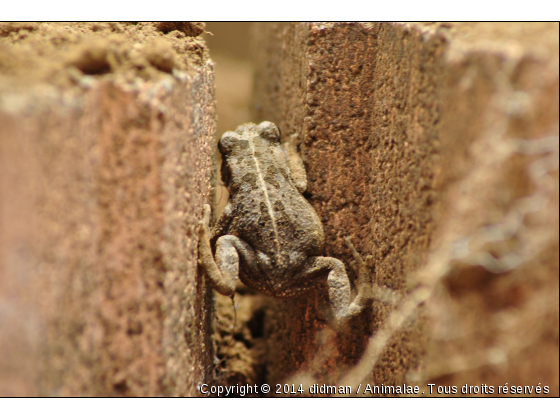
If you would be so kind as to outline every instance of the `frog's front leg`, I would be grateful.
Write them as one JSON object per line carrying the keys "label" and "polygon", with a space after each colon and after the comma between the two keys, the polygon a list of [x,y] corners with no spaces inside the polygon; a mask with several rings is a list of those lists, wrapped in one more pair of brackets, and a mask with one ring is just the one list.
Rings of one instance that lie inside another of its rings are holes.
{"label": "frog's front leg", "polygon": [[[220,215],[218,219],[215,223],[210,233],[210,242],[213,243],[216,238],[226,234],[232,219],[233,215],[233,211],[231,201],[229,201]],[[205,223],[207,227],[209,226],[210,216],[211,211],[210,207],[207,203],[204,207],[204,215],[203,222],[208,218],[207,222]],[[208,212],[208,216],[206,216],[206,212]]]}
{"label": "frog's front leg", "polygon": [[210,206],[205,204],[203,220],[199,224],[199,262],[207,274],[213,289],[219,293],[226,296],[231,296],[234,294],[236,285],[239,275],[239,257],[243,258],[244,261],[254,269],[258,269],[254,266],[256,259],[254,251],[246,242],[233,235],[228,235],[220,236],[216,242],[216,253],[214,258],[210,242],[210,230],[209,226],[210,216]]}

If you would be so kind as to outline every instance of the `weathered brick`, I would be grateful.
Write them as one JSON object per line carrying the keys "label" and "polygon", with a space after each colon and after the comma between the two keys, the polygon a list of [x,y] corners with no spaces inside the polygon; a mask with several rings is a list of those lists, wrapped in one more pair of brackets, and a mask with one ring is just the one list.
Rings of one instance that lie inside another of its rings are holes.
{"label": "weathered brick", "polygon": [[[203,203],[210,201],[211,153],[215,130],[213,70],[202,41],[176,43],[145,24],[146,42],[140,40],[133,48],[149,50],[147,56],[176,54],[175,63],[191,63],[169,74],[154,67],[146,68],[143,75],[113,69],[107,74],[90,76],[63,68],[56,74],[72,71],[79,87],[47,78],[14,80],[11,74],[0,74],[2,89],[0,96],[0,256],[0,348],[0,395],[148,396],[167,395],[198,395],[196,387],[212,362],[211,323],[211,295],[201,282],[197,269],[197,223]],[[76,48],[89,45],[96,35],[88,32],[76,40]],[[79,24],[58,31],[61,37],[74,36]],[[176,45],[193,46],[193,51],[177,51]],[[113,42],[127,42],[112,33]],[[118,27],[117,34],[135,27]],[[119,53],[109,45],[108,56]]]}
{"label": "weathered brick", "polygon": [[[426,311],[415,310],[404,324],[391,315],[407,312],[378,302],[371,313],[356,321],[348,334],[335,334],[328,326],[325,293],[292,302],[271,301],[265,317],[269,354],[266,364],[269,382],[282,381],[299,372],[310,373],[317,382],[334,384],[339,380],[363,380],[374,384],[437,381],[456,384],[483,382],[502,385],[511,377],[521,384],[545,382],[558,394],[558,342],[550,337],[558,337],[558,24],[442,24],[288,23],[258,25],[256,35],[255,119],[276,121],[285,137],[296,134],[298,147],[308,170],[309,186],[307,195],[326,225],[327,254],[351,260],[342,239],[351,234],[360,253],[373,256],[375,282],[413,296],[416,289],[426,292],[418,302]],[[512,230],[513,237],[495,241],[484,237],[486,226],[506,226],[515,212],[526,211],[519,230]],[[497,275],[478,250],[500,255],[516,255],[523,264]],[[397,324],[381,347],[379,339],[393,321]],[[524,338],[533,321],[540,325],[529,341]],[[465,255],[456,248],[470,240],[471,248]],[[531,171],[536,160],[544,170],[538,177]],[[530,366],[541,372],[536,382]],[[526,153],[531,147],[538,151],[533,156]],[[515,327],[505,328],[508,318]],[[545,373],[545,365],[557,367]]]}

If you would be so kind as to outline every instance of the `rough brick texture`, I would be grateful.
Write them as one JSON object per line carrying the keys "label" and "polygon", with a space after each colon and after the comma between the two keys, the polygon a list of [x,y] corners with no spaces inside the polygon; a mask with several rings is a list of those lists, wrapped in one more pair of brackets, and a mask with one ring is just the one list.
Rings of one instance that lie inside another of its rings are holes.
{"label": "rough brick texture", "polygon": [[[352,235],[359,252],[371,255],[376,283],[408,294],[408,307],[377,303],[344,334],[337,334],[328,326],[325,292],[296,301],[269,300],[265,316],[265,336],[269,353],[265,362],[269,383],[281,382],[299,373],[309,381],[332,384],[349,379],[375,384],[430,383],[442,384],[549,385],[551,395],[558,395],[558,24],[330,24],[260,24],[256,29],[255,119],[276,121],[285,137],[297,134],[297,145],[307,167],[309,182],[307,196],[326,224],[327,254],[351,261],[342,237]],[[353,365],[359,368],[345,375]]]}
{"label": "rough brick texture", "polygon": [[194,67],[152,80],[120,83],[107,76],[89,80],[87,90],[46,84],[10,87],[4,83],[0,98],[0,344],[0,395],[33,396],[137,396],[198,395],[196,387],[212,362],[211,323],[211,296],[197,273],[197,223],[204,202],[210,202],[211,154],[216,129],[212,64],[207,58]]}

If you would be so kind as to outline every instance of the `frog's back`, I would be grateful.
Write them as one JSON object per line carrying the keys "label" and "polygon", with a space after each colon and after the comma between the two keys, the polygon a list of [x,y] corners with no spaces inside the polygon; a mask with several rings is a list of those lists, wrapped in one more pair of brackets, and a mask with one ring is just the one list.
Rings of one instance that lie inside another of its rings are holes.
{"label": "frog's back", "polygon": [[288,180],[272,184],[266,183],[266,188],[256,188],[250,191],[239,192],[231,201],[237,216],[234,220],[231,228],[232,232],[249,243],[254,249],[266,252],[283,253],[296,249],[309,255],[323,247],[324,235],[320,220],[314,209]]}
{"label": "frog's back", "polygon": [[278,128],[272,123],[264,122],[258,125],[249,123],[238,127],[235,132],[225,133],[220,142],[222,154],[226,156],[222,170],[222,174],[226,173],[226,183],[230,189],[233,218],[229,233],[236,235],[252,246],[256,251],[268,256],[276,256],[280,260],[299,258],[292,255],[314,255],[320,252],[324,241],[323,229],[318,215],[297,189],[290,176],[287,152],[280,143],[280,134]]}

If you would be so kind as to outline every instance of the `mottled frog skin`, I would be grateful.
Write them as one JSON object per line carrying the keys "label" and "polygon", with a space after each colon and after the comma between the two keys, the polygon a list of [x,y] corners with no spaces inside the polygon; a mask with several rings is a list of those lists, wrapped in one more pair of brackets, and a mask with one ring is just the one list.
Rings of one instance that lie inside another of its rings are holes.
{"label": "mottled frog skin", "polygon": [[292,148],[290,143],[281,144],[281,135],[277,126],[266,121],[257,125],[252,123],[243,124],[234,131],[225,132],[219,143],[219,149],[222,155],[222,178],[230,194],[229,201],[211,232],[209,227],[210,217],[210,207],[205,205],[204,216],[200,224],[199,260],[213,288],[218,292],[227,296],[233,295],[237,279],[258,291],[279,298],[297,297],[326,280],[331,304],[336,318],[339,322],[360,312],[371,298],[371,284],[368,271],[363,262],[347,238],[359,267],[358,293],[354,301],[350,303],[351,287],[344,265],[339,259],[322,256],[324,245],[324,233],[322,224],[316,212],[302,195],[307,185],[306,173],[301,159]]}

